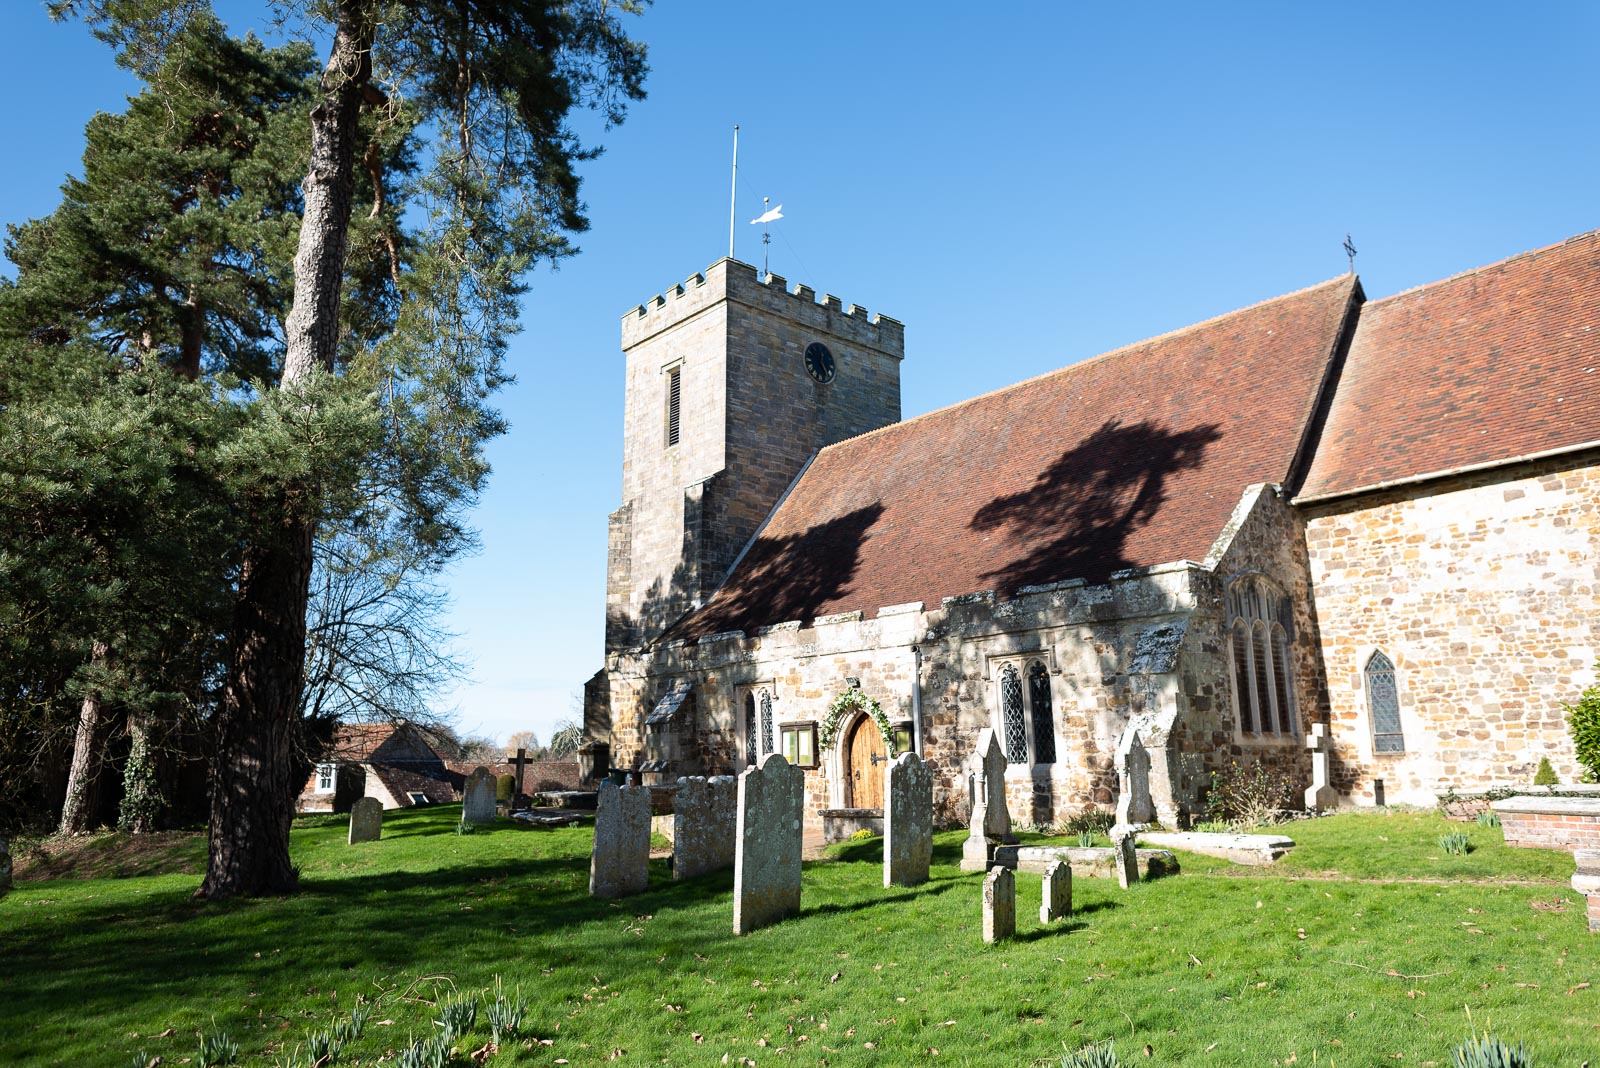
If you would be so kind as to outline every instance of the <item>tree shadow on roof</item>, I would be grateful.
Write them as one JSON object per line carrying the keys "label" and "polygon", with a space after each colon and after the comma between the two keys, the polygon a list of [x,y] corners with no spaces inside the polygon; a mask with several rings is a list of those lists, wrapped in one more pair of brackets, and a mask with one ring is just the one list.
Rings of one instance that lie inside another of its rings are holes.
{"label": "tree shadow on roof", "polygon": [[1126,425],[1112,419],[1055,460],[1026,490],[994,499],[976,512],[969,526],[975,531],[997,533],[1024,552],[1003,566],[987,573],[997,591],[1013,592],[1022,587],[1080,578],[1098,584],[1114,573],[1137,565],[1125,552],[1130,534],[1151,521],[1167,498],[1167,480],[1176,473],[1200,466],[1210,445],[1222,437],[1217,424],[1205,424],[1174,432],[1147,421]]}
{"label": "tree shadow on roof", "polygon": [[735,629],[749,629],[766,624],[815,618],[823,607],[846,595],[860,563],[863,543],[886,509],[881,503],[875,503],[818,524],[796,535],[758,537],[727,583],[700,613],[691,618],[677,636],[700,635]]}

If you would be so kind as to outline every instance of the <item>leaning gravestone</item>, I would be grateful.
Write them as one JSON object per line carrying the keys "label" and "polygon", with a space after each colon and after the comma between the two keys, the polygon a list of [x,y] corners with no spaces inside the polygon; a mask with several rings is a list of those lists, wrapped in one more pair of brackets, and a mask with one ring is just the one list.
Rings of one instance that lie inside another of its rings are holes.
{"label": "leaning gravestone", "polygon": [[969,837],[963,848],[963,857],[960,866],[963,871],[988,871],[995,846],[1010,839],[1010,821],[1005,799],[1004,776],[1006,761],[998,739],[990,727],[980,732],[976,751],[971,759],[974,779],[973,803]]}
{"label": "leaning gravestone", "polygon": [[1010,869],[996,866],[990,870],[983,883],[983,942],[992,943],[1015,936],[1015,877]]}
{"label": "leaning gravestone", "polygon": [[383,811],[381,802],[375,797],[366,796],[356,800],[351,810],[348,838],[348,844],[381,840]]}
{"label": "leaning gravestone", "polygon": [[704,777],[680,777],[674,802],[673,831],[673,880],[688,879],[711,871],[732,866],[735,862],[737,823],[737,780],[730,776]]}
{"label": "leaning gravestone", "polygon": [[1131,826],[1148,824],[1154,821],[1156,815],[1149,784],[1151,761],[1137,731],[1130,728],[1119,747],[1115,759],[1115,767],[1119,777],[1120,792],[1115,821],[1121,825]]}
{"label": "leaning gravestone", "polygon": [[780,754],[770,753],[756,767],[747,769],[739,776],[738,789],[733,931],[741,936],[799,911],[801,891],[802,822],[804,772],[788,763]]}
{"label": "leaning gravestone", "polygon": [[1070,916],[1072,909],[1072,871],[1069,863],[1058,860],[1050,863],[1044,872],[1040,913],[1040,923],[1045,924]]}
{"label": "leaning gravestone", "polygon": [[13,865],[7,839],[0,837],[0,895],[4,895],[11,887],[13,883]]}
{"label": "leaning gravestone", "polygon": [[463,821],[471,823],[492,823],[496,816],[496,780],[486,768],[480,766],[474,769],[466,781],[463,793]]}
{"label": "leaning gravestone", "polygon": [[915,753],[903,753],[886,767],[885,803],[884,886],[914,886],[928,880],[932,848],[932,774],[926,764]]}
{"label": "leaning gravestone", "polygon": [[651,802],[649,789],[643,786],[623,787],[608,781],[599,790],[596,810],[594,840],[591,859],[590,895],[601,898],[618,898],[644,892],[648,885]]}
{"label": "leaning gravestone", "polygon": [[1135,842],[1135,828],[1119,824],[1111,829],[1110,835],[1113,845],[1113,857],[1119,886],[1124,889],[1139,881],[1139,873]]}

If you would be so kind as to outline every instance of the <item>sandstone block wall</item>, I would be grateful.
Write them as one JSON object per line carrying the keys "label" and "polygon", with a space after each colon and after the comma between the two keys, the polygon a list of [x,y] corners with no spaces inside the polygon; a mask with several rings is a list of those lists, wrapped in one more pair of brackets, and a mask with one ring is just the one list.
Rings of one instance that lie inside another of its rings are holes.
{"label": "sandstone block wall", "polygon": [[[1530,781],[1541,756],[1548,756],[1563,781],[1574,781],[1577,770],[1561,707],[1594,681],[1600,645],[1600,471],[1594,454],[1456,477],[1441,483],[1304,506],[1306,536],[1332,721],[1334,786],[1356,803],[1374,803],[1374,780],[1384,780],[1386,800],[1429,804],[1447,787],[1469,789],[1497,782]],[[1375,754],[1363,670],[1376,649],[1395,662],[1405,753]]]}

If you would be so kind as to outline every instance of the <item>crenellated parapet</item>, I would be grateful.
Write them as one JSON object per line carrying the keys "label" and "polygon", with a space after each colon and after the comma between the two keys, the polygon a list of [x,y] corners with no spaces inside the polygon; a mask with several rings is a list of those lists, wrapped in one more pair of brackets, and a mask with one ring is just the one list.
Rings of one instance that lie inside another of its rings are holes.
{"label": "crenellated parapet", "polygon": [[812,288],[796,282],[792,288],[782,276],[772,274],[762,277],[755,267],[726,257],[628,311],[622,318],[622,347],[625,351],[657,334],[711,308],[725,300],[757,309],[844,341],[904,358],[904,323],[883,314],[873,314],[860,304],[846,304],[833,294],[823,294],[820,301]]}

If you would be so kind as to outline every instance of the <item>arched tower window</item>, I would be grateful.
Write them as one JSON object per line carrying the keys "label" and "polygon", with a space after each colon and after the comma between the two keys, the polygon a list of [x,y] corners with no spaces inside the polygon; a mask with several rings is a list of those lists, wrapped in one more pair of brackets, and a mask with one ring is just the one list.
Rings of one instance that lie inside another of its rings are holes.
{"label": "arched tower window", "polygon": [[1052,700],[1048,671],[1041,661],[1035,660],[1028,667],[1028,699],[1033,737],[1034,763],[1054,763],[1056,759]]}
{"label": "arched tower window", "polygon": [[1395,666],[1385,654],[1378,650],[1368,661],[1365,670],[1365,679],[1372,725],[1375,753],[1399,753],[1405,750],[1400,714]]}
{"label": "arched tower window", "polygon": [[755,694],[746,692],[744,706],[745,761],[747,766],[754,766],[757,762],[758,728],[757,723]]}
{"label": "arched tower window", "polygon": [[1291,649],[1294,621],[1289,601],[1267,577],[1258,574],[1245,574],[1231,582],[1227,592],[1229,657],[1235,713],[1241,734],[1294,736],[1296,731],[1295,690]]}
{"label": "arched tower window", "polygon": [[1004,744],[1008,762],[1014,764],[1028,764],[1027,729],[1023,706],[1023,693],[1019,674],[1015,666],[1009,663],[1003,666],[1000,676],[1001,703]]}

